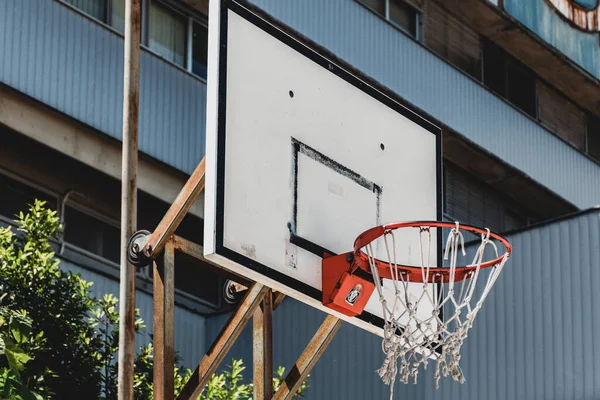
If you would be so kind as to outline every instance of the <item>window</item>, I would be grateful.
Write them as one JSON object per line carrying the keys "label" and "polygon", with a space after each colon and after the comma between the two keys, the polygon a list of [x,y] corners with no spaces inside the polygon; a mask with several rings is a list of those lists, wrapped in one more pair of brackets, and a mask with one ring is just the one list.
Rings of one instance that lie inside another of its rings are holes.
{"label": "window", "polygon": [[425,45],[436,53],[454,65],[478,80],[481,80],[481,40],[479,34],[468,26],[461,20],[454,16],[450,13],[438,3],[434,1],[429,1],[424,3],[424,11],[423,18],[424,30],[423,37]]}
{"label": "window", "polygon": [[400,28],[416,38],[418,37],[419,13],[415,8],[406,2],[401,0],[358,0],[363,4],[396,26]]}
{"label": "window", "polygon": [[122,32],[124,31],[125,0],[63,0],[92,17]]}
{"label": "window", "polygon": [[208,31],[207,27],[193,20],[192,45],[192,59],[191,72],[198,76],[206,79],[207,75],[207,55],[208,35]]}
{"label": "window", "polygon": [[64,220],[64,238],[65,242],[116,263],[120,263],[120,232],[119,227],[70,206],[66,206]]}
{"label": "window", "polygon": [[0,174],[0,191],[1,195],[0,206],[0,215],[1,215],[12,221],[19,212],[26,212],[29,205],[33,204],[36,199],[42,200],[46,201],[46,207],[56,210],[57,206],[57,198],[45,192],[35,189],[30,186],[2,174]]}
{"label": "window", "polygon": [[499,47],[486,40],[483,47],[483,80],[484,84],[499,95],[505,98],[523,111],[537,119],[536,88],[536,82],[535,75],[515,59]]}
{"label": "window", "polygon": [[459,221],[463,223],[478,226],[487,227],[495,231],[502,232],[527,225],[526,211],[515,208],[514,202],[507,200],[502,194],[492,187],[478,180],[471,175],[452,165],[446,163],[444,167],[445,177],[445,199],[444,204],[446,219],[452,221]]}
{"label": "window", "polygon": [[153,1],[150,3],[148,29],[148,47],[167,60],[181,66],[185,66],[187,26],[187,19],[181,15],[162,5],[157,2]]}
{"label": "window", "polygon": [[591,115],[588,116],[587,133],[587,152],[589,156],[600,162],[600,118]]}
{"label": "window", "polygon": [[[208,30],[206,24],[193,19],[189,16],[168,6],[164,3],[154,0],[142,3],[142,22],[146,28],[142,43],[155,53],[167,60],[183,68],[200,77],[205,79],[207,74],[207,52]],[[124,32],[125,14],[125,0],[61,0],[122,33]]]}
{"label": "window", "polygon": [[554,89],[539,80],[537,83],[538,107],[538,115],[540,123],[558,136],[571,144],[581,151],[585,151],[586,121],[586,115],[583,111]]}
{"label": "window", "polygon": [[107,0],[67,0],[65,1],[87,14],[103,22],[107,22],[108,17],[107,10]]}

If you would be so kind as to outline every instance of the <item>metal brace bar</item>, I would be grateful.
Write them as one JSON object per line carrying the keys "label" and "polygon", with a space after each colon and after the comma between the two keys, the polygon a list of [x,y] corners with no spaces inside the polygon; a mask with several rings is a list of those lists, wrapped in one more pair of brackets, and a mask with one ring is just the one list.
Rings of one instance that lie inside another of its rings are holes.
{"label": "metal brace bar", "polygon": [[256,309],[253,316],[253,355],[254,377],[254,399],[271,400],[273,393],[272,370],[272,317],[273,303],[271,290],[269,290],[265,296],[261,306]]}
{"label": "metal brace bar", "polygon": [[204,190],[205,180],[205,158],[203,158],[186,183],[171,206],[145,244],[143,248],[144,256],[154,259],[162,250],[167,240],[172,236],[183,219],[200,194]]}
{"label": "metal brace bar", "polygon": [[165,248],[164,257],[162,265],[154,262],[154,278],[153,282],[154,294],[154,311],[153,332],[154,340],[153,373],[153,398],[157,400],[174,400],[174,394],[174,314],[175,310],[174,297],[174,246],[172,241],[167,241]]}
{"label": "metal brace bar", "polygon": [[241,333],[243,329],[265,296],[269,289],[263,285],[258,283],[254,283],[238,306],[235,312],[230,318],[211,347],[194,372],[177,398],[179,400],[196,399],[201,393],[209,379],[216,370],[230,349]]}
{"label": "metal brace bar", "polygon": [[273,293],[273,311],[279,307],[283,301],[286,296],[286,295],[280,292],[277,292]]}
{"label": "metal brace bar", "polygon": [[342,320],[329,314],[294,365],[275,394],[272,400],[291,400],[314,366],[320,358],[330,343],[342,324]]}

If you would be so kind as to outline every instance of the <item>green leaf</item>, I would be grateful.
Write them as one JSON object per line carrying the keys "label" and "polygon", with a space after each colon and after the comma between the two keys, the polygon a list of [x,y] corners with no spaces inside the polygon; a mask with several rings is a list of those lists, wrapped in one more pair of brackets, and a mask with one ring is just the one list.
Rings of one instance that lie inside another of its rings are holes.
{"label": "green leaf", "polygon": [[23,400],[44,400],[41,396],[25,387],[22,383],[14,379],[11,379],[11,383]]}
{"label": "green leaf", "polygon": [[28,355],[19,347],[14,344],[10,339],[6,338],[5,341],[5,354],[10,368],[17,377],[20,377],[19,372],[25,370],[25,364],[33,358]]}

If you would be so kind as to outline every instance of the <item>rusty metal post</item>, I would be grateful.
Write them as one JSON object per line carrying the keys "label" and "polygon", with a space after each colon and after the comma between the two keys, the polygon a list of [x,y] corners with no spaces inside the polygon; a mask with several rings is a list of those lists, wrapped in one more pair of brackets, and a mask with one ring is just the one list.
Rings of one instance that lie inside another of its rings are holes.
{"label": "rusty metal post", "polygon": [[273,311],[277,309],[281,304],[285,298],[287,296],[286,295],[280,292],[276,292],[274,293],[273,294],[273,308],[272,306]]}
{"label": "rusty metal post", "polygon": [[144,246],[143,251],[145,256],[154,259],[162,250],[167,240],[169,240],[185,216],[200,194],[204,190],[205,180],[205,158],[203,157],[201,161],[192,174],[154,231],[150,236]]}
{"label": "rusty metal post", "polygon": [[126,0],[125,13],[124,70],[123,104],[122,181],[121,206],[120,302],[119,311],[120,318],[118,385],[118,400],[133,400],[134,355],[135,345],[135,290],[136,268],[128,262],[127,256],[129,240],[136,230],[137,200],[138,131],[139,98],[140,20],[140,0]]}
{"label": "rusty metal post", "polygon": [[159,400],[163,400],[165,395],[165,354],[164,350],[165,334],[164,296],[165,294],[163,277],[164,275],[164,266],[157,261],[153,261],[153,340],[154,344],[153,355],[153,399]]}
{"label": "rusty metal post", "polygon": [[265,296],[261,306],[256,309],[253,316],[253,355],[254,377],[254,400],[271,400],[273,394],[272,371],[272,315],[273,303],[272,292],[269,290]]}
{"label": "rusty metal post", "polygon": [[153,369],[153,399],[158,400],[174,400],[174,315],[175,309],[174,298],[175,294],[174,279],[174,248],[173,241],[166,242],[162,266],[154,261],[154,277],[153,281],[154,297],[153,330],[154,346]]}
{"label": "rusty metal post", "polygon": [[208,381],[220,364],[233,344],[237,339],[254,312],[263,300],[269,289],[261,284],[254,283],[238,306],[235,312],[230,318],[211,347],[194,372],[177,398],[179,400],[196,399],[200,394]]}
{"label": "rusty metal post", "polygon": [[295,364],[273,397],[273,400],[291,400],[294,396],[300,386],[324,352],[341,326],[343,321],[329,314]]}

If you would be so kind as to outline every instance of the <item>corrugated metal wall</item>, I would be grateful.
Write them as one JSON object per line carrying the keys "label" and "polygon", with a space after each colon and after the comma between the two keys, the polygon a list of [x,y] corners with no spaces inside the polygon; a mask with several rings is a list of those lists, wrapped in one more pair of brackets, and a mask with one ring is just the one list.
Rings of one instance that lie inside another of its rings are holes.
{"label": "corrugated metal wall", "polygon": [[[409,101],[558,194],[583,209],[596,204],[600,198],[599,165],[588,159],[547,131],[542,127],[412,40],[353,0],[307,0],[300,2],[292,0],[253,0],[260,7],[388,87]],[[120,138],[122,83],[122,37],[79,14],[56,0],[5,0],[0,3],[0,26],[3,31],[0,41],[0,81],[21,91],[115,138]],[[191,172],[204,153],[205,83],[143,50],[141,63],[140,150],[187,172]]]}
{"label": "corrugated metal wall", "polygon": [[[440,390],[435,389],[431,369],[420,375],[418,385],[397,384],[394,399],[514,400],[599,399],[600,395],[600,347],[594,339],[600,329],[600,292],[597,287],[600,277],[600,208],[578,216],[510,235],[509,239],[514,247],[514,254],[497,282],[478,317],[463,348],[461,365],[468,381],[462,386],[448,378],[442,378]],[[342,399],[348,400],[387,399],[388,387],[382,384],[375,373],[383,359],[378,338],[345,324],[313,371],[307,398],[319,400]],[[293,364],[324,318],[324,314],[287,298],[274,315],[274,364],[289,366]],[[248,327],[226,359],[242,356],[247,363],[251,377],[252,343],[251,333]],[[226,316],[207,320],[207,347],[226,321]]]}
{"label": "corrugated metal wall", "polygon": [[[121,138],[123,75],[123,38],[114,32],[74,11],[56,0],[1,0],[0,5],[0,81],[92,127],[117,139]],[[201,81],[144,50],[141,54],[140,81],[140,119],[139,146],[142,151],[185,172],[192,172],[206,150],[204,137],[206,85]]]}
{"label": "corrugated metal wall", "polygon": [[449,126],[475,143],[491,152],[582,209],[600,203],[600,166],[557,138],[541,126],[497,97],[477,83],[381,19],[354,0],[251,0],[257,5],[275,17],[331,51],[339,57],[380,82],[413,104]]}
{"label": "corrugated metal wall", "polygon": [[521,0],[504,0],[504,10],[510,14],[544,40],[564,54],[596,78],[600,78],[600,46],[598,40],[598,32],[592,33],[585,32],[572,26],[544,0],[525,1]]}
{"label": "corrugated metal wall", "polygon": [[442,390],[436,392],[430,385],[423,386],[424,399],[473,399],[504,400],[599,399],[600,395],[600,347],[594,339],[600,328],[600,318],[597,311],[600,307],[600,292],[597,287],[600,277],[600,208],[582,215],[508,236],[515,250],[510,263],[497,282],[476,321],[463,350],[462,366],[468,381],[462,386],[443,381]]}
{"label": "corrugated metal wall", "polygon": [[[205,334],[206,333],[205,318],[180,307],[175,307],[175,348],[181,357],[181,363],[189,368],[194,369],[206,351],[205,345],[206,341]],[[61,260],[61,268],[81,274],[82,278],[89,282],[94,282],[91,289],[94,296],[100,297],[106,294],[112,294],[119,298],[119,282],[100,274],[81,267],[65,260]],[[138,290],[136,294],[136,307],[140,309],[140,316],[144,321],[147,327],[146,334],[152,334],[153,318],[153,301],[152,296],[144,292]],[[136,348],[149,342],[148,335],[138,335],[136,338]]]}
{"label": "corrugated metal wall", "polygon": [[[309,380],[310,387],[306,393],[306,398],[313,400],[350,400],[389,399],[389,387],[383,384],[375,372],[381,365],[383,358],[380,338],[348,324],[344,323],[322,357],[312,371]],[[273,362],[274,368],[280,365],[285,367],[289,371],[324,319],[325,314],[291,298],[286,298],[282,304],[273,314]],[[248,369],[245,374],[248,380],[252,380],[252,341],[251,322],[246,328],[225,359],[223,365],[229,365],[232,357],[243,359]],[[207,347],[211,344],[227,320],[228,316],[207,319]],[[395,399],[416,399],[417,387],[412,385],[397,385],[395,389]]]}

